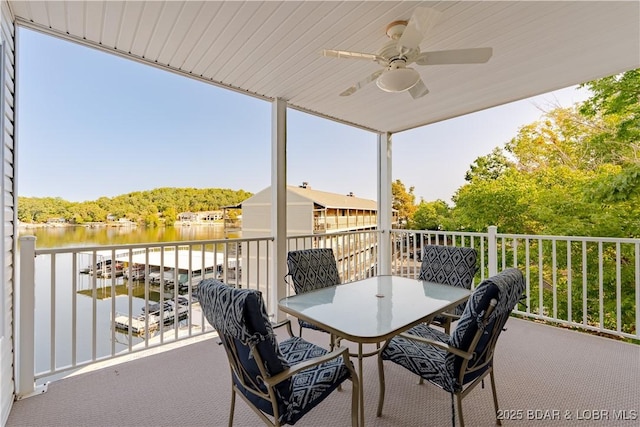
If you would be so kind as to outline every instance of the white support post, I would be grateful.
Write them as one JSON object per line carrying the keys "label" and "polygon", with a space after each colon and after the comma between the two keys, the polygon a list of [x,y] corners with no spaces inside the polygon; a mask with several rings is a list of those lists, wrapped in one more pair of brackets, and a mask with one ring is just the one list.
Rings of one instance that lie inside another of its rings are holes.
{"label": "white support post", "polygon": [[489,277],[495,276],[498,272],[498,264],[497,241],[497,226],[488,226],[488,269]]}
{"label": "white support post", "polygon": [[392,179],[392,138],[390,133],[378,133],[377,171],[378,183],[378,230],[381,232],[378,244],[378,275],[391,275],[391,244],[390,233],[392,225],[392,193],[391,189]]}
{"label": "white support post", "polygon": [[20,281],[16,296],[17,302],[17,322],[15,326],[16,344],[15,372],[16,380],[16,399],[19,400],[46,392],[47,384],[35,388],[35,324],[35,248],[36,238],[32,236],[24,236],[20,239]]}
{"label": "white support post", "polygon": [[271,227],[274,238],[273,262],[271,279],[270,310],[274,313],[275,321],[284,320],[284,314],[277,309],[279,300],[286,296],[286,284],[284,278],[287,272],[286,261],[287,235],[287,214],[286,179],[286,133],[287,127],[286,123],[287,107],[286,101],[281,99],[274,99],[272,109],[272,139],[271,168],[272,172],[271,181]]}

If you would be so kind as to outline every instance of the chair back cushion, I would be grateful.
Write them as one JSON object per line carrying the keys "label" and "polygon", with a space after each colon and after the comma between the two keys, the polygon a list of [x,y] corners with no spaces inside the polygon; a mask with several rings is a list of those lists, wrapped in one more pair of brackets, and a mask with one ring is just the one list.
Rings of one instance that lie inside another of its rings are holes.
{"label": "chair back cushion", "polygon": [[296,294],[340,284],[340,280],[335,257],[332,248],[317,248],[315,249],[309,249],[292,251],[288,252],[287,260],[288,268],[288,275],[292,280]]}
{"label": "chair back cushion", "polygon": [[[207,321],[217,330],[231,363],[235,383],[243,394],[262,411],[273,415],[273,409],[270,401],[255,395],[246,388],[265,394],[267,389],[262,380],[262,374],[253,354],[258,354],[263,363],[263,370],[270,376],[276,375],[289,367],[279,348],[260,292],[256,290],[236,289],[214,279],[205,279],[198,284],[197,295]],[[276,386],[276,393],[280,414],[285,413],[291,399],[291,381],[286,381]]]}
{"label": "chair back cushion", "polygon": [[[466,307],[451,336],[449,342],[452,346],[475,354],[474,358],[469,362],[462,383],[452,384],[452,388],[456,389],[478,377],[491,366],[495,344],[511,312],[519,300],[525,289],[525,282],[521,271],[515,268],[509,268],[479,284],[468,300]],[[452,379],[457,381],[460,376],[464,359],[449,352],[447,358],[447,368]],[[487,319],[485,315],[490,307],[492,299],[497,303]],[[473,348],[472,347],[477,332],[481,332],[481,336]]]}
{"label": "chair back cushion", "polygon": [[474,248],[434,245],[425,245],[422,249],[422,263],[419,279],[422,280],[470,289],[477,269],[477,252]]}
{"label": "chair back cushion", "polygon": [[[425,245],[422,249],[422,264],[419,279],[437,283],[471,289],[474,277],[477,270],[477,251],[472,248],[436,245]],[[460,315],[463,313],[466,303],[462,303],[455,307],[453,314]]]}

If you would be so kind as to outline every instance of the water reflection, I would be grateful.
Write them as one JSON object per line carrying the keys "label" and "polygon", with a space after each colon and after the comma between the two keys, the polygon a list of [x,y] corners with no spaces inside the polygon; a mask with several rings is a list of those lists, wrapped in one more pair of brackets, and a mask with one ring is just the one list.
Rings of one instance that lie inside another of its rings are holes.
{"label": "water reflection", "polygon": [[[49,248],[84,245],[101,245],[124,244],[180,241],[221,239],[225,237],[223,226],[219,224],[193,226],[160,227],[149,228],[143,227],[98,227],[76,226],[53,227],[19,228],[18,232],[19,236],[33,235],[37,238],[36,243],[37,248]],[[232,238],[238,238],[239,234],[226,236]]]}
{"label": "water reflection", "polygon": [[[50,369],[52,347],[51,332],[55,333],[55,365],[60,366],[68,365],[74,358],[81,361],[108,355],[114,349],[118,352],[145,341],[143,337],[133,336],[113,329],[113,312],[135,315],[140,313],[145,303],[145,281],[128,281],[122,277],[111,279],[96,278],[87,274],[80,274],[78,270],[91,264],[91,258],[79,256],[77,270],[74,274],[71,255],[58,253],[55,260],[55,286],[51,286],[52,258],[48,255],[37,255],[35,267],[35,285],[36,301],[35,316],[36,372],[44,372]],[[73,246],[106,245],[224,239],[223,226],[200,226],[152,228],[108,227],[91,228],[80,226],[64,227],[45,227],[19,230],[19,236],[32,235],[36,237],[36,248],[56,248]],[[173,297],[173,290],[163,297],[157,289],[147,288],[149,303]],[[55,309],[51,309],[52,300],[55,300]],[[229,235],[231,239],[240,235]],[[74,306],[76,315],[72,315]],[[127,297],[131,291],[132,298]],[[75,275],[75,283],[71,280]]]}

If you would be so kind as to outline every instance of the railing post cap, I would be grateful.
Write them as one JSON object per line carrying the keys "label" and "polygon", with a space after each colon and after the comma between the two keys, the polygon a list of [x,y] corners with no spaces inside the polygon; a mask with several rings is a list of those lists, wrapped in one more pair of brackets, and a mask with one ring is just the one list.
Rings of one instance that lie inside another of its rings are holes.
{"label": "railing post cap", "polygon": [[34,236],[30,235],[25,235],[27,236],[22,236],[18,239],[21,241],[34,241],[38,239]]}

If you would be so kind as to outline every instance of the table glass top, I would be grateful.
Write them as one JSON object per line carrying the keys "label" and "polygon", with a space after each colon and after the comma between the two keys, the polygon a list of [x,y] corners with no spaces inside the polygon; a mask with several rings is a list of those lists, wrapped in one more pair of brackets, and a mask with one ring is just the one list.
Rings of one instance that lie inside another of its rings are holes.
{"label": "table glass top", "polygon": [[407,325],[415,323],[428,316],[439,313],[464,301],[470,296],[470,290],[407,278],[392,276],[377,276],[371,278],[292,296],[282,299],[279,304],[281,310],[334,331],[345,337],[359,337],[364,341],[375,342],[376,338],[384,338],[406,329]]}

